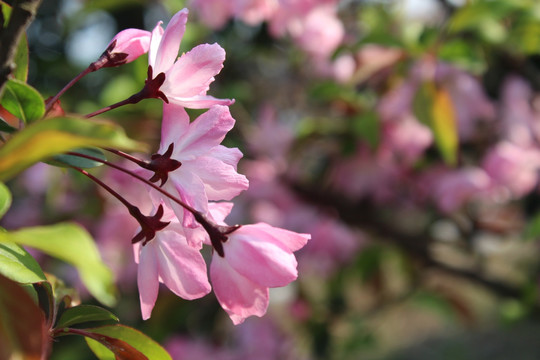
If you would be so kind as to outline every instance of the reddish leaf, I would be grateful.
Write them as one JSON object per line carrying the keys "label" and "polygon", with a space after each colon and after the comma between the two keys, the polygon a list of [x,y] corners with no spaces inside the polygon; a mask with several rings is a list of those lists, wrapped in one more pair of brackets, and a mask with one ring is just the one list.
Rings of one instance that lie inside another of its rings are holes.
{"label": "reddish leaf", "polygon": [[16,283],[0,275],[0,359],[16,358],[27,359],[44,359],[47,353],[50,343],[43,313],[30,296]]}

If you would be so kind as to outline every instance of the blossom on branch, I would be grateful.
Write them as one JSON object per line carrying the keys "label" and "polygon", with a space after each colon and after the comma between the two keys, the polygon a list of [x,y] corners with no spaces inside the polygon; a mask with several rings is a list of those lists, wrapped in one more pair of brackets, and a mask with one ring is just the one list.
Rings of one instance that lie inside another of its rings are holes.
{"label": "blossom on branch", "polygon": [[149,51],[151,32],[139,29],[134,29],[130,28],[120,32],[112,39],[107,48],[103,53],[98,60],[90,65],[92,70],[92,72],[104,67],[116,67],[133,61]]}
{"label": "blossom on branch", "polygon": [[[184,108],[175,104],[165,104],[163,113],[162,136],[158,155],[154,155],[150,165],[156,174],[165,173],[168,179],[163,185],[163,189],[173,194],[178,194],[181,200],[198,211],[208,213],[208,200],[229,200],[248,188],[248,181],[244,175],[238,174],[236,170],[237,164],[243,154],[236,148],[230,148],[220,145],[225,136],[232,128],[235,122],[226,106],[217,105],[212,107],[191,123],[188,115]],[[176,214],[186,227],[193,227],[197,226],[191,213],[178,204],[167,199]],[[166,158],[180,163],[180,166],[171,171],[161,168],[162,164],[170,163]],[[157,181],[159,177],[153,179]]]}
{"label": "blossom on branch", "polygon": [[156,77],[164,72],[165,78],[159,90],[166,96],[166,102],[174,103],[188,108],[201,109],[217,104],[224,105],[231,105],[235,101],[228,99],[217,99],[206,94],[210,84],[221,70],[225,59],[225,50],[217,44],[204,44],[197,46],[190,51],[178,57],[180,44],[185,31],[188,13],[188,9],[183,9],[173,16],[165,30],[161,27],[162,22],[158,23],[151,33],[149,53],[149,65],[151,69],[149,73]]}
{"label": "blossom on branch", "polygon": [[235,325],[242,323],[247,317],[255,315],[260,317],[265,314],[269,303],[269,288],[284,286],[297,279],[297,262],[293,252],[303,247],[311,237],[309,234],[301,234],[271,226],[263,223],[244,225],[228,235],[228,239],[223,244],[223,257],[214,251],[210,268],[210,276],[216,297]]}
{"label": "blossom on branch", "polygon": [[144,320],[150,318],[151,313],[157,299],[160,281],[179,297],[189,300],[200,298],[209,293],[211,289],[206,272],[206,264],[200,252],[200,248],[193,247],[188,243],[182,226],[178,221],[170,208],[165,207],[165,212],[163,219],[170,222],[167,227],[156,233],[156,237],[144,244],[140,242],[134,245],[135,259],[138,264],[137,284],[138,284],[142,316]]}

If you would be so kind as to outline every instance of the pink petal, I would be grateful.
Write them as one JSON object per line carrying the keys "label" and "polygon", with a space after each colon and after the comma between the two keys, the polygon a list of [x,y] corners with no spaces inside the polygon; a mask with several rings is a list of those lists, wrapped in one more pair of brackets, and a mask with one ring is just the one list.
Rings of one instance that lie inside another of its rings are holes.
{"label": "pink petal", "polygon": [[224,106],[214,106],[201,115],[191,123],[188,130],[182,133],[176,133],[177,139],[175,146],[175,150],[182,153],[182,159],[192,159],[198,156],[221,143],[225,136],[233,127],[235,122],[230,113],[228,107]]}
{"label": "pink petal", "polygon": [[138,285],[142,316],[143,320],[149,319],[153,308],[157,299],[159,286],[158,267],[155,245],[151,242],[142,248],[139,257],[139,262],[137,280]]}
{"label": "pink petal", "polygon": [[149,65],[153,67],[153,76],[160,74],[155,71],[156,66],[156,58],[157,54],[161,41],[164,31],[162,27],[162,21],[159,21],[153,30],[151,34],[150,43],[148,54]]}
{"label": "pink petal", "polygon": [[244,225],[242,232],[251,233],[255,236],[262,238],[269,242],[275,243],[292,252],[294,252],[306,245],[307,241],[311,239],[311,234],[306,234],[298,233],[280,228],[273,227],[265,223],[258,223],[256,224]]}
{"label": "pink petal", "polygon": [[171,19],[164,32],[157,50],[154,66],[154,76],[162,72],[167,72],[173,65],[178,55],[180,44],[184,34],[186,26],[188,14],[188,10],[184,8],[175,14]]}
{"label": "pink petal", "polygon": [[269,300],[268,288],[254,283],[238,273],[229,265],[225,259],[214,253],[210,267],[210,275],[215,294],[221,306],[229,315],[235,325],[242,323],[247,317],[255,315],[260,317],[265,314],[268,306]]}
{"label": "pink petal", "polygon": [[[172,193],[178,193],[181,201],[194,208],[196,210],[207,214],[208,208],[207,209],[208,200],[204,184],[199,177],[192,172],[186,169],[183,164],[179,169],[169,174],[169,180],[166,185],[166,190]],[[171,206],[179,219],[183,219],[183,226],[192,228],[198,226],[194,219],[193,215],[175,202],[171,202]]]}
{"label": "pink petal", "polygon": [[190,121],[189,116],[183,107],[176,104],[168,104],[164,103],[163,108],[163,115],[160,147],[158,153],[164,154],[171,143],[175,144],[172,158],[180,150],[176,144],[178,138],[181,137],[188,132]]}
{"label": "pink petal", "polygon": [[228,106],[234,104],[234,100],[228,99],[218,99],[214,97],[207,95],[199,95],[188,97],[180,97],[168,94],[166,95],[171,103],[175,103],[184,107],[194,109],[202,109],[209,108],[214,105],[221,105]]}
{"label": "pink petal", "polygon": [[242,152],[237,148],[228,148],[222,145],[218,145],[210,150],[205,156],[210,156],[220,160],[227,164],[232,166],[236,171],[237,165],[239,161],[243,156]]}
{"label": "pink petal", "polygon": [[167,78],[161,89],[167,96],[178,97],[189,97],[199,95],[204,95],[208,91],[210,83],[214,80],[214,76],[218,74],[223,67],[223,63],[225,59],[225,52],[223,48],[217,44],[203,44],[197,46],[187,53],[183,54],[166,74]]}
{"label": "pink petal", "polygon": [[230,200],[249,187],[249,182],[245,176],[237,173],[234,167],[214,158],[206,156],[199,156],[196,160],[184,163],[183,166],[185,171],[196,173],[197,175],[204,184],[206,195],[208,200]]}
{"label": "pink petal", "polygon": [[206,268],[206,264],[200,252],[196,249],[188,245],[185,237],[174,231],[163,231],[158,235],[159,237],[153,240],[158,242],[159,274],[164,284],[175,294],[185,299],[190,300],[202,297],[210,292],[211,288],[207,277]]}
{"label": "pink petal", "polygon": [[112,40],[111,43],[116,40],[116,44],[112,52],[121,53],[125,53],[129,55],[126,59],[126,62],[130,62],[134,60],[149,50],[151,33],[148,31],[137,29],[125,29],[117,34]]}
{"label": "pink petal", "polygon": [[242,227],[229,235],[229,239],[224,245],[225,257],[232,268],[245,277],[258,284],[268,287],[275,287],[284,286],[297,279],[297,262],[293,254],[285,250],[276,244],[265,241],[252,232],[243,231]]}
{"label": "pink petal", "polygon": [[208,204],[209,211],[212,217],[216,223],[223,225],[225,225],[224,221],[225,219],[230,213],[232,209],[234,204],[231,202],[212,202]]}

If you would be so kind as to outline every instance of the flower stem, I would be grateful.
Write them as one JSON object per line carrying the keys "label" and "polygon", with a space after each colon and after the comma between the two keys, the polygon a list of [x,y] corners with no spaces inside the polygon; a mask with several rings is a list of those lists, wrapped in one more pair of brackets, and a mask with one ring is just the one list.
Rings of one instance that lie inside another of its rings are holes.
{"label": "flower stem", "polygon": [[67,152],[68,155],[76,156],[88,159],[94,161],[102,163],[115,169],[125,173],[135,178],[149,186],[150,186],[172,200],[177,203],[196,216],[196,214],[200,214],[200,212],[163,189],[148,180],[133,172],[120,166],[108,161],[89,155],[73,152]]}
{"label": "flower stem", "polygon": [[51,110],[57,100],[69,89],[77,82],[81,79],[86,75],[94,71],[94,67],[92,65],[94,64],[92,64],[84,70],[78,75],[74,78],[58,93],[52,98],[47,101],[46,104],[46,108],[45,115]]}
{"label": "flower stem", "polygon": [[143,168],[148,169],[149,166],[147,162],[131,155],[116,149],[110,148],[104,148],[104,150],[108,151],[114,154],[124,158],[138,165]]}
{"label": "flower stem", "polygon": [[[120,166],[105,160],[89,155],[72,152],[67,152],[68,155],[76,156],[102,163],[127,174],[135,178],[158,191],[187,210],[192,213],[198,223],[199,222],[208,234],[212,244],[217,253],[222,257],[224,256],[224,252],[222,243],[227,240],[227,235],[238,229],[241,225],[228,226],[218,225],[205,214],[198,211],[192,207],[148,180]],[[124,204],[128,202],[123,198],[120,200],[121,196],[115,192],[111,192]],[[79,171],[88,176],[89,174],[84,170],[76,168]],[[97,179],[99,185],[104,184],[106,189],[111,189],[106,185]],[[91,178],[96,178],[92,176]]]}
{"label": "flower stem", "polygon": [[135,94],[124,100],[108,106],[99,110],[96,111],[88,114],[84,116],[86,118],[90,118],[111,110],[127,104],[135,104],[139,102],[145,98],[141,96],[142,91],[136,94]]}
{"label": "flower stem", "polygon": [[143,88],[137,93],[124,100],[112,105],[106,107],[89,114],[85,115],[86,118],[90,118],[105,112],[119,107],[124,105],[131,104],[135,104],[139,102],[144,99],[155,98],[160,98],[164,101],[168,103],[168,99],[164,93],[159,90],[161,86],[165,81],[166,77],[165,73],[160,73],[153,79],[152,72],[152,68],[150,65],[148,68],[148,77]]}
{"label": "flower stem", "polygon": [[[81,173],[89,178],[105,189],[107,191],[115,197],[127,207],[130,212],[136,207],[130,203],[122,196],[102,181],[85,170],[82,169],[74,166],[71,166],[73,169]],[[70,155],[74,155],[79,156],[75,154],[77,153],[67,153]],[[81,155],[83,154],[78,154]]]}

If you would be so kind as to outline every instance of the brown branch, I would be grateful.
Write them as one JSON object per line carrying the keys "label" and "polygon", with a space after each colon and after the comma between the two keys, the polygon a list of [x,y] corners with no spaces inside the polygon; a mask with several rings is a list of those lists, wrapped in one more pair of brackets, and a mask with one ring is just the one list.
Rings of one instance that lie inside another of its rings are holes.
{"label": "brown branch", "polygon": [[21,36],[25,33],[26,29],[33,19],[42,0],[19,0],[14,3],[8,25],[1,30],[0,43],[0,95],[2,93],[4,86],[7,81],[9,76],[15,68],[15,64],[13,62]]}
{"label": "brown branch", "polygon": [[412,235],[402,232],[387,221],[383,221],[372,204],[365,202],[354,202],[347,198],[326,189],[322,191],[316,188],[292,182],[287,182],[290,187],[305,201],[321,206],[333,208],[337,212],[340,219],[347,224],[359,228],[368,233],[373,234],[380,240],[397,247],[409,255],[425,268],[431,268],[444,272],[453,276],[465,279],[480,285],[501,296],[519,299],[523,298],[523,292],[521,288],[487,278],[476,272],[466,269],[455,267],[433,258],[429,250],[430,246],[435,241],[426,234]]}

